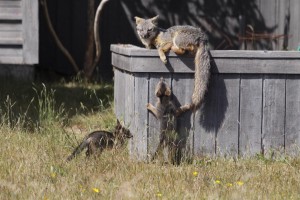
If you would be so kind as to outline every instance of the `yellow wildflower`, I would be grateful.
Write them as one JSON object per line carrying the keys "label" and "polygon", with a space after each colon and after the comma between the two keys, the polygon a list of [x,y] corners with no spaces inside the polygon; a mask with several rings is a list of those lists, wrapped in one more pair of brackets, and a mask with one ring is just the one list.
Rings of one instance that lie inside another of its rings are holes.
{"label": "yellow wildflower", "polygon": [[98,193],[101,191],[97,188],[92,188],[93,192]]}
{"label": "yellow wildflower", "polygon": [[231,183],[227,183],[228,188],[229,187],[232,187],[234,185]]}
{"label": "yellow wildflower", "polygon": [[221,181],[219,180],[215,180],[216,185],[217,184],[221,184]]}
{"label": "yellow wildflower", "polygon": [[162,193],[159,192],[155,195],[158,197],[162,197]]}
{"label": "yellow wildflower", "polygon": [[197,177],[198,176],[198,172],[196,171],[194,171],[193,174],[193,176]]}
{"label": "yellow wildflower", "polygon": [[239,181],[235,182],[238,184],[236,185],[242,186],[244,183],[245,182]]}
{"label": "yellow wildflower", "polygon": [[49,175],[53,178],[56,178],[56,174],[57,173],[53,172]]}

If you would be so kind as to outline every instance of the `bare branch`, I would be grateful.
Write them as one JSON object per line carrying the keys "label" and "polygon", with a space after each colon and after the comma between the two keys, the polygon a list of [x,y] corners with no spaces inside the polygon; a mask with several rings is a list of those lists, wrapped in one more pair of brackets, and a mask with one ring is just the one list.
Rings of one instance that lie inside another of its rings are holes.
{"label": "bare branch", "polygon": [[68,51],[63,45],[59,39],[54,29],[50,19],[48,9],[46,0],[40,0],[40,2],[43,8],[46,21],[51,34],[53,37],[55,42],[58,47],[66,57],[69,61],[74,69],[75,72],[78,73],[80,71],[78,66],[73,58]]}
{"label": "bare branch", "polygon": [[99,31],[99,24],[100,16],[104,6],[109,0],[102,0],[99,5],[96,11],[94,25],[94,34],[96,49],[96,55],[94,59],[94,61],[92,65],[89,69],[89,71],[84,74],[89,78],[91,77],[94,70],[99,61],[101,54],[101,47]]}

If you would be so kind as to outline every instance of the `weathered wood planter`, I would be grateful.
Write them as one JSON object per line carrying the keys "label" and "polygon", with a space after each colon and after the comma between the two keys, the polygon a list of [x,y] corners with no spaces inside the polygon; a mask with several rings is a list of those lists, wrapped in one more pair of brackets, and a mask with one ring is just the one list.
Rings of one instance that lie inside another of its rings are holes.
{"label": "weathered wood planter", "polygon": [[[251,156],[260,153],[264,153],[274,150],[284,151],[289,154],[297,154],[300,143],[300,52],[256,51],[211,51],[212,76],[205,103],[202,108],[196,114],[194,124],[192,112],[186,113],[178,119],[178,132],[185,141],[186,151],[194,156],[209,155],[218,155],[222,156],[229,155]],[[115,74],[115,90],[114,94],[115,112],[118,118],[124,120],[134,135],[129,145],[130,154],[133,158],[144,160],[155,151],[159,138],[159,122],[146,110],[146,103],[150,102],[154,105],[156,100],[154,93],[154,89],[160,77],[164,77],[172,87],[173,98],[180,105],[190,103],[194,80],[194,65],[192,57],[179,57],[172,53],[168,56],[170,65],[166,66],[160,61],[156,50],[150,50],[128,45],[111,45],[112,61]]]}

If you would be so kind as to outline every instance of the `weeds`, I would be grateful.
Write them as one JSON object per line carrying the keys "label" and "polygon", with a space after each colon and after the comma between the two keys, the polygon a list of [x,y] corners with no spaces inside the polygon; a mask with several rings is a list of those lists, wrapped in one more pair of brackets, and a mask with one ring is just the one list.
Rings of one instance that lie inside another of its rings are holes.
{"label": "weeds", "polygon": [[[116,120],[113,114],[112,101],[112,85],[79,85],[67,83],[48,85],[26,85],[17,89],[13,87],[9,90],[0,85],[0,110],[1,114],[0,135],[0,199],[295,199],[299,198],[300,172],[300,158],[267,158],[261,155],[246,159],[200,158],[185,162],[178,166],[150,163],[130,161],[127,148],[112,151],[105,151],[99,158],[86,160],[84,154],[66,164],[65,160],[72,150],[72,145],[90,131],[98,129],[107,130],[112,130]],[[28,127],[34,127],[31,131]]]}

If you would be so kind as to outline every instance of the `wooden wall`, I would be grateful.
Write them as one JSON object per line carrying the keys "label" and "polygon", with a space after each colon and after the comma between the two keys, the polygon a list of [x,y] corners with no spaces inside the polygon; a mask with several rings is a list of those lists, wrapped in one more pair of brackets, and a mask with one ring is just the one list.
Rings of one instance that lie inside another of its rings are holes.
{"label": "wooden wall", "polygon": [[[299,19],[300,1],[296,0],[209,0],[168,0],[164,1],[154,0],[136,0],[138,1],[126,0],[120,1],[116,0],[112,0],[105,6],[100,27],[101,40],[103,45],[103,55],[101,56],[99,73],[107,77],[112,77],[111,57],[109,49],[110,44],[115,44],[119,43],[126,44],[142,45],[138,40],[135,31],[134,16],[149,17],[159,14],[161,18],[159,22],[162,27],[166,28],[173,25],[182,24],[188,24],[201,27],[208,33],[211,49],[217,49],[221,50],[230,49],[243,49],[245,45],[239,40],[239,36],[245,31],[247,25],[251,25],[256,33],[263,34],[267,34],[268,38],[262,38],[247,45],[247,49],[280,50],[284,49],[295,50],[300,42],[300,29],[298,21]],[[55,28],[62,41],[81,67],[84,61],[84,55],[86,44],[86,15],[87,1],[79,0],[53,0],[48,1],[51,17]],[[64,74],[73,74],[72,67],[56,48],[50,35],[49,34],[41,13],[41,29],[40,36],[41,42],[40,49],[41,66],[56,70]],[[276,38],[279,34],[289,36]],[[96,4],[97,6],[100,0],[97,0]]]}
{"label": "wooden wall", "polygon": [[38,63],[38,52],[39,42],[38,37],[39,30],[38,13],[38,0],[27,0],[29,1],[21,0],[0,0],[0,64],[21,64],[30,65]]}
{"label": "wooden wall", "polygon": [[[300,94],[299,90],[300,84],[300,56],[298,52],[276,51],[250,51],[234,50],[230,51],[216,50],[211,52],[212,76],[210,80],[210,84],[204,105],[196,114],[195,121],[192,113],[188,112],[179,118],[177,130],[185,144],[185,151],[191,155],[200,156],[205,155],[216,156],[253,156],[259,153],[267,154],[273,151],[278,152],[285,152],[290,155],[294,155],[299,152],[300,142]],[[174,53],[168,56],[170,64],[166,66],[161,62],[155,50],[148,50],[132,46],[112,45],[112,63],[115,68],[115,112],[118,118],[124,120],[134,135],[129,147],[131,156],[136,159],[145,160],[154,152],[158,144],[159,134],[159,122],[147,111],[146,106],[148,102],[155,104],[156,100],[154,89],[160,77],[164,77],[168,84],[172,87],[173,99],[178,106],[190,103],[194,84],[194,70],[193,57],[177,57]]]}

